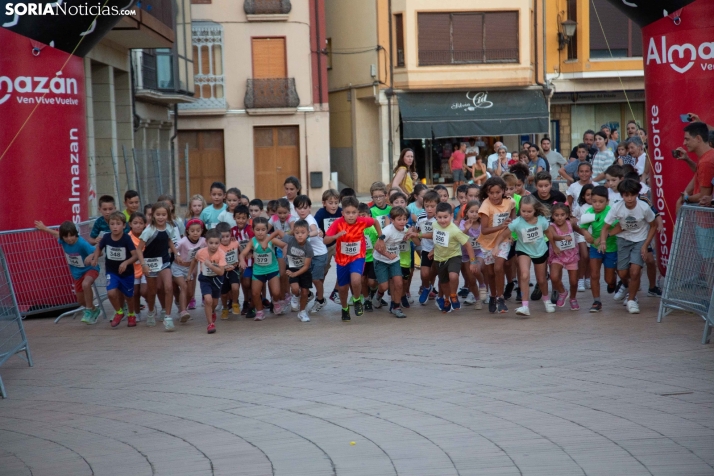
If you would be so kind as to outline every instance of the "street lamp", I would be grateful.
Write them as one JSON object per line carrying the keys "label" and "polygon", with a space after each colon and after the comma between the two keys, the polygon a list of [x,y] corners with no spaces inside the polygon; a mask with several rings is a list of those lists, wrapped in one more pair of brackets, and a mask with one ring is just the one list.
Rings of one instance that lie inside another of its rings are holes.
{"label": "street lamp", "polygon": [[566,20],[561,23],[562,29],[558,34],[559,50],[563,50],[570,42],[571,39],[575,34],[577,26],[577,22],[570,20]]}

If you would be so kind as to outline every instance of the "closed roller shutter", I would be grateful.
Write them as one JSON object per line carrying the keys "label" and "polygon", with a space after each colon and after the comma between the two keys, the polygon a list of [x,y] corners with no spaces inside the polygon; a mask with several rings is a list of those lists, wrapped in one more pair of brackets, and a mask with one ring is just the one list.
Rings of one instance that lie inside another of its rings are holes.
{"label": "closed roller shutter", "polygon": [[284,38],[261,38],[252,40],[253,74],[253,79],[287,78],[286,57],[286,46]]}

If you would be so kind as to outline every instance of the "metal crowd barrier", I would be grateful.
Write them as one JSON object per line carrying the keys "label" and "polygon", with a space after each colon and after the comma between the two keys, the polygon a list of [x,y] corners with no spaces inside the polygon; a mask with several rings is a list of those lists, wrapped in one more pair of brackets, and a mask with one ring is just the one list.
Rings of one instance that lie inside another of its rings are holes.
{"label": "metal crowd barrier", "polygon": [[[55,320],[55,324],[63,317],[76,314],[85,308],[77,308],[77,304],[72,277],[62,249],[55,238],[34,228],[25,229],[0,232],[0,248],[4,251],[10,277],[14,285],[19,312],[23,318],[29,315],[67,309],[71,307],[76,308],[61,315]],[[104,257],[99,260],[100,272],[94,286],[94,297],[106,320],[107,316],[103,304],[106,297],[106,273],[104,269]],[[94,223],[94,218],[78,224],[79,235],[88,238]],[[59,226],[51,226],[53,230]]]}
{"label": "metal crowd barrier", "polygon": [[[31,368],[33,364],[21,316],[16,299],[6,260],[2,249],[0,249],[0,366],[12,356],[24,352],[27,362]],[[0,396],[7,399],[7,394],[1,378],[0,379]]]}
{"label": "metal crowd barrier", "polygon": [[693,313],[702,317],[705,322],[702,344],[710,343],[711,330],[714,325],[714,269],[714,208],[691,206],[683,206],[678,215],[675,228],[659,312],[658,323],[675,309]]}

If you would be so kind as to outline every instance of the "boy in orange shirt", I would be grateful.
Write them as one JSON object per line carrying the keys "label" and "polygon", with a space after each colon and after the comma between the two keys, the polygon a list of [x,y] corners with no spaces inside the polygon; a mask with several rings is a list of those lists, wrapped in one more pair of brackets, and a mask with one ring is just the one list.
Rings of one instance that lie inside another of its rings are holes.
{"label": "boy in orange shirt", "polygon": [[211,334],[216,332],[215,324],[216,316],[215,311],[221,291],[226,264],[225,254],[220,248],[220,233],[215,229],[207,231],[205,237],[207,247],[199,250],[191,263],[189,270],[191,276],[198,265],[200,271],[198,279],[203,300],[205,313],[208,324],[207,333]]}
{"label": "boy in orange shirt", "polygon": [[239,297],[240,281],[240,276],[238,266],[239,243],[231,237],[231,226],[227,223],[219,223],[216,228],[220,234],[220,248],[225,254],[226,265],[221,292],[221,298],[222,306],[221,319],[226,321],[229,317],[229,308],[234,315],[240,315]]}

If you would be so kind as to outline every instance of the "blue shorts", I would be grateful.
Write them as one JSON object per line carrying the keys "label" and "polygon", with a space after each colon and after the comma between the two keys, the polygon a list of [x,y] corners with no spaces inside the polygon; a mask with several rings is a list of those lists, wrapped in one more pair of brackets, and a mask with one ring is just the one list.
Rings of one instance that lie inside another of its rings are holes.
{"label": "blue shorts", "polygon": [[617,251],[601,253],[595,248],[589,245],[589,255],[590,259],[598,259],[602,261],[606,269],[614,269],[617,267],[618,255]]}
{"label": "blue shorts", "polygon": [[220,297],[222,284],[223,284],[223,276],[208,277],[201,274],[199,274],[198,281],[200,285],[201,296],[211,295],[213,299],[218,299]]}
{"label": "blue shorts", "polygon": [[351,274],[356,273],[361,276],[364,272],[365,260],[364,258],[360,258],[343,266],[338,264],[337,265],[337,276],[338,286],[345,286],[350,284],[351,280]]}
{"label": "blue shorts", "polygon": [[276,246],[275,250],[275,254],[278,259],[282,259],[284,256],[283,257],[283,252],[282,248],[277,248]]}
{"label": "blue shorts", "polygon": [[253,274],[252,276],[252,280],[256,280],[265,283],[269,281],[275,277],[279,276],[279,272],[273,272],[267,274],[261,275]]}
{"label": "blue shorts", "polygon": [[252,266],[250,267],[248,267],[243,270],[242,271],[241,277],[244,278],[252,278],[253,272],[252,273],[253,269]]}
{"label": "blue shorts", "polygon": [[134,277],[133,272],[130,276],[124,277],[111,273],[107,273],[107,292],[114,289],[118,289],[122,294],[127,297],[133,297],[134,293]]}

